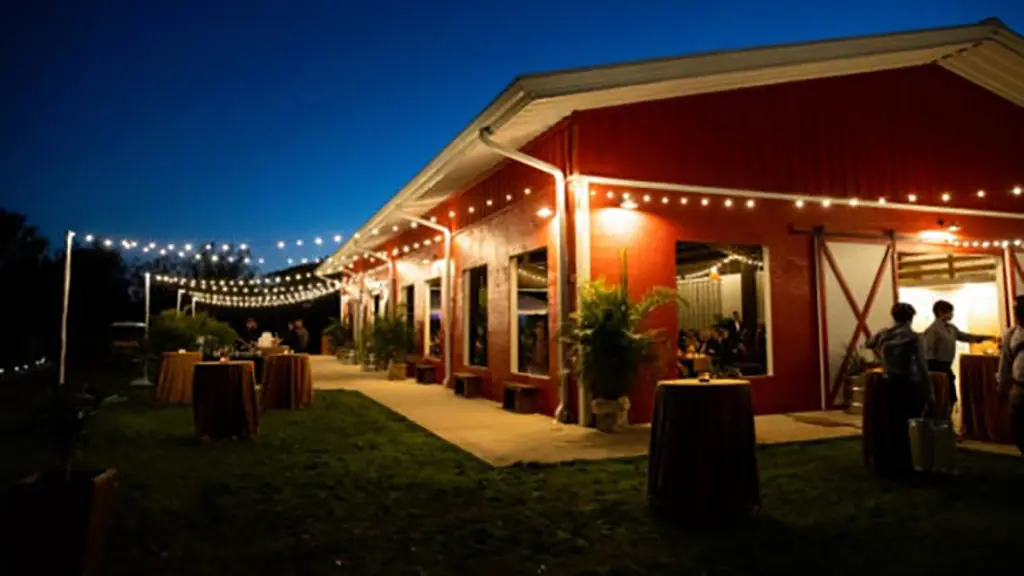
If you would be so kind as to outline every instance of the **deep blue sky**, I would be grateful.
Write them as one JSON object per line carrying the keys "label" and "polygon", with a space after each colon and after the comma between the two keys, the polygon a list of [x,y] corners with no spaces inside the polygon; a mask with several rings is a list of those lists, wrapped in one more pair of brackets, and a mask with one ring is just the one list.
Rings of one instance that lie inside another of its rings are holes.
{"label": "deep blue sky", "polygon": [[0,136],[0,206],[23,212],[53,238],[66,228],[169,242],[212,239],[251,243],[260,253],[278,255],[272,244],[278,239],[351,233],[422,167],[517,74],[686,53],[975,22],[994,15],[1019,31],[1024,30],[1024,0],[954,0],[829,2],[616,0],[488,2],[484,1],[220,0],[139,1],[135,0],[15,0],[1,10],[4,103]]}

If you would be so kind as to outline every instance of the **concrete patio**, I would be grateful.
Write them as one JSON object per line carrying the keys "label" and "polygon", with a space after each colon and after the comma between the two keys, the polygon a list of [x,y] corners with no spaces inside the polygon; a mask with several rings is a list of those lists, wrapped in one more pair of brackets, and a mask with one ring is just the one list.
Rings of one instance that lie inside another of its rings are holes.
{"label": "concrete patio", "polygon": [[[344,365],[332,357],[320,356],[312,360],[314,386],[318,389],[345,389],[359,392],[451,443],[496,467],[507,466],[520,462],[552,463],[576,460],[593,460],[644,455],[648,452],[650,429],[647,425],[634,426],[615,434],[605,434],[590,428],[555,423],[549,416],[517,414],[503,410],[495,401],[457,397],[451,391],[437,385],[418,385],[411,381],[387,381],[382,374],[361,372],[357,367]],[[755,427],[758,444],[770,444],[811,441],[859,435],[859,430],[851,424],[842,423],[837,414],[831,419],[821,417],[824,413],[756,416]]]}

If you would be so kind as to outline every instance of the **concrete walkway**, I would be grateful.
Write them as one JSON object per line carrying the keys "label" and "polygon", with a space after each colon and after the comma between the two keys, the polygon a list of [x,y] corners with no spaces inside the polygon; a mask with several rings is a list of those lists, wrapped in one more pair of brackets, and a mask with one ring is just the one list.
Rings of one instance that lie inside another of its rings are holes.
{"label": "concrete walkway", "polygon": [[[312,360],[314,386],[318,389],[341,389],[357,391],[414,422],[434,434],[496,467],[507,466],[520,462],[552,463],[576,460],[593,460],[644,455],[649,451],[650,426],[641,425],[613,434],[605,434],[591,428],[556,423],[549,416],[516,414],[503,410],[495,401],[457,397],[451,391],[437,385],[418,385],[411,381],[388,381],[380,374],[360,372],[357,367],[344,365],[332,357],[320,356]],[[851,426],[801,421],[793,415],[770,415],[755,417],[755,427],[758,444],[770,444],[818,440],[859,435],[859,431]]]}

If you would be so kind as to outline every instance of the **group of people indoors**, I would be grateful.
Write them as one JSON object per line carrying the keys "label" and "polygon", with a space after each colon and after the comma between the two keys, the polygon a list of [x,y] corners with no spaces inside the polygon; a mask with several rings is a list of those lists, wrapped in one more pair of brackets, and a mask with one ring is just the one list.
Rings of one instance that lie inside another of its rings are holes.
{"label": "group of people indoors", "polygon": [[[695,329],[681,330],[679,334],[678,351],[679,356],[699,355],[707,357],[715,371],[735,370],[742,374],[749,375],[763,374],[766,370],[767,352],[766,330],[763,322],[752,325],[744,323],[738,311],[733,311],[730,317],[714,325],[699,330]],[[692,376],[684,365],[680,362],[680,377]]]}
{"label": "group of people indoors", "polygon": [[[887,405],[885,430],[878,432],[886,453],[880,458],[886,462],[885,472],[909,472],[912,467],[907,421],[929,413],[935,418],[948,420],[949,414],[937,414],[935,409],[938,405],[930,374],[937,372],[945,375],[949,403],[942,406],[952,406],[957,400],[955,375],[952,370],[958,342],[975,343],[1000,340],[995,336],[970,334],[960,330],[952,323],[954,308],[950,302],[939,300],[933,306],[934,322],[922,333],[916,333],[911,326],[917,311],[908,303],[896,303],[891,310],[893,325],[876,333],[866,343],[882,363],[885,380],[881,390]],[[1001,393],[1010,393],[1012,434],[1017,447],[1024,453],[1024,327],[1024,296],[1017,298],[1015,305],[1016,325],[1002,338],[997,382]]]}

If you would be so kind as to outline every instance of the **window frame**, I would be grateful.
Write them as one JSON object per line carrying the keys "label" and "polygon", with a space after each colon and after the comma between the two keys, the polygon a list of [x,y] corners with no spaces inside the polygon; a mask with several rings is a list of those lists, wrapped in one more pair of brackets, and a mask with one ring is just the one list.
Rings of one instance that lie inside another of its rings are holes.
{"label": "window frame", "polygon": [[[765,369],[763,373],[742,376],[747,379],[755,379],[775,376],[773,325],[772,308],[771,251],[768,245],[756,242],[728,241],[708,241],[690,238],[676,239],[673,243],[673,253],[677,249],[679,244],[702,244],[712,246],[732,246],[736,247],[755,246],[761,249],[761,261],[763,268],[761,281],[765,332]],[[682,325],[677,325],[676,334],[676,342],[678,342],[679,336],[683,329]],[[678,293],[679,285],[678,280],[672,288]]]}
{"label": "window frame", "polygon": [[[434,356],[430,354],[431,335],[431,326],[432,296],[433,287],[431,283],[435,280],[439,282],[438,291],[443,293],[442,288],[443,279],[439,276],[432,278],[428,278],[423,282],[426,288],[426,300],[424,314],[424,323],[425,329],[423,333],[423,357],[429,359],[437,361],[441,361],[444,355],[444,343],[441,344],[441,352],[439,356]],[[440,297],[438,302],[442,305],[439,311],[439,329],[443,331],[443,301]]]}
{"label": "window frame", "polygon": [[[472,321],[471,315],[472,309],[472,302],[477,298],[477,294],[471,294],[472,284],[472,272],[483,270],[484,276],[484,290],[487,290],[487,284],[489,280],[489,270],[486,264],[463,269],[462,314],[462,334],[463,365],[480,369],[489,369],[489,350],[485,344],[485,364],[481,365],[472,363],[471,338],[470,334]],[[491,317],[488,313],[485,325],[485,332],[489,333]]]}
{"label": "window frame", "polygon": [[[547,246],[541,246],[536,248],[525,250],[509,256],[509,265],[510,275],[509,284],[510,288],[509,292],[510,362],[510,375],[532,378],[550,379],[551,363],[550,350],[548,360],[548,374],[536,374],[519,371],[519,323],[518,296],[519,290],[518,283],[519,257],[536,252],[544,251],[545,259],[545,270],[548,271],[547,260]],[[550,298],[550,288],[546,287],[546,295],[545,299],[548,305],[547,318],[547,332],[550,339],[551,327]]]}

